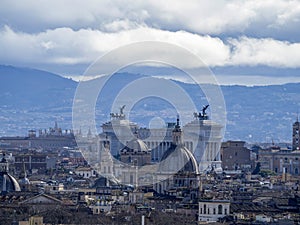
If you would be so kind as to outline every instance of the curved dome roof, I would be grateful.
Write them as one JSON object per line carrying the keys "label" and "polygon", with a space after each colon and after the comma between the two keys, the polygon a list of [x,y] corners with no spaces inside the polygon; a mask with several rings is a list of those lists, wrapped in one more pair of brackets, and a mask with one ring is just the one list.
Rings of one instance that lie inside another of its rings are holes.
{"label": "curved dome roof", "polygon": [[182,144],[177,145],[173,144],[172,144],[170,148],[163,154],[159,167],[159,171],[157,172],[166,173],[176,173],[180,171],[183,172],[199,173],[198,165],[196,160],[193,154]]}
{"label": "curved dome roof", "polygon": [[107,177],[101,176],[95,181],[94,186],[95,187],[100,187],[115,186],[119,185],[119,181],[113,176]]}
{"label": "curved dome roof", "polygon": [[135,138],[133,140],[129,141],[125,147],[121,149],[121,153],[134,152],[149,152],[149,148],[148,147],[141,139]]}
{"label": "curved dome roof", "polygon": [[3,156],[0,162],[0,189],[2,194],[8,192],[21,191],[19,184],[15,178],[8,173],[9,169],[9,165],[6,159],[5,158],[5,153],[3,153]]}
{"label": "curved dome roof", "polygon": [[3,193],[8,192],[21,191],[19,184],[15,178],[6,172],[0,172],[0,182],[1,192]]}

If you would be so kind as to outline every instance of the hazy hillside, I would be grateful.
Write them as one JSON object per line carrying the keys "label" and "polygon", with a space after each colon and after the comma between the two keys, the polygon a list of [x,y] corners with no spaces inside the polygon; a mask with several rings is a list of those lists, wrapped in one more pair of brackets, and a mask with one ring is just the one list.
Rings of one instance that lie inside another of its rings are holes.
{"label": "hazy hillside", "polygon": [[58,75],[44,71],[27,68],[18,68],[10,66],[0,66],[0,136],[7,135],[24,135],[28,129],[35,128],[48,128],[50,125],[53,126],[55,120],[59,121],[65,126],[71,128],[70,122],[71,120],[71,110],[75,88],[77,87],[77,83],[72,80],[64,78]]}
{"label": "hazy hillside", "polygon": [[[59,122],[63,128],[71,128],[72,112],[72,104],[75,91],[77,86],[77,82],[48,72],[33,69],[23,68],[18,68],[10,66],[0,66],[0,136],[7,135],[25,135],[27,130],[33,128],[47,128],[53,125],[55,120]],[[253,142],[260,141],[291,141],[291,127],[296,118],[296,115],[300,108],[300,84],[286,84],[284,85],[260,86],[255,87],[235,86],[222,86],[222,90],[225,98],[227,110],[227,122],[226,139],[240,139]],[[141,77],[141,75],[131,74],[120,74],[114,76],[101,92],[102,98],[98,99],[96,112],[97,122],[99,126],[108,119],[108,115],[111,110],[112,103],[121,89],[132,81]],[[147,99],[137,103],[134,108],[135,112],[130,115],[131,119],[145,126],[155,113],[160,110],[166,112],[174,113],[174,110],[170,104],[157,98]],[[206,103],[205,98],[196,85],[188,84],[177,82],[180,85],[191,95],[194,100],[199,102],[199,108]],[[93,82],[89,81],[86,85],[90,85],[91,89],[95,88]]]}

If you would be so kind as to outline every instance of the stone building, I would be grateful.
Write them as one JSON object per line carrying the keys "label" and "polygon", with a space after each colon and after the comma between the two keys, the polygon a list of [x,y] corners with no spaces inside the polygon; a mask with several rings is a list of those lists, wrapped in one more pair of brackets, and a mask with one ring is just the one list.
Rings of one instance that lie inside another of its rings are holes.
{"label": "stone building", "polygon": [[157,170],[155,180],[154,189],[157,193],[169,195],[169,196],[182,197],[189,201],[198,198],[198,192],[200,184],[200,177],[198,165],[196,160],[193,154],[184,146],[183,137],[183,133],[179,124],[179,118],[177,118],[177,122],[174,129],[172,133],[173,141],[171,147],[166,151],[162,157]]}
{"label": "stone building", "polygon": [[223,170],[231,171],[234,170],[245,170],[243,171],[251,170],[253,166],[250,155],[251,154],[251,150],[245,147],[245,142],[243,141],[229,141],[222,143],[220,153],[221,154],[222,166]]}
{"label": "stone building", "polygon": [[[111,121],[108,122],[102,125],[103,132],[99,135],[99,153],[104,148],[103,141],[109,141],[111,154],[116,158],[118,158],[120,153],[120,149],[123,149],[126,145],[128,141],[134,139],[134,132],[136,131],[140,139],[142,139],[151,151],[151,162],[155,163],[160,162],[163,155],[172,145],[172,132],[175,126],[175,123],[167,123],[165,127],[153,129],[143,128],[139,128],[138,125],[127,120],[123,111],[124,107],[122,107],[119,113],[111,113]],[[184,138],[183,144],[189,151],[193,153],[198,164],[198,166],[201,172],[207,171],[214,167],[216,172],[221,172],[220,148],[222,137],[222,127],[221,125],[210,120],[209,119],[205,111],[208,106],[206,106],[202,111],[202,113],[194,113],[194,119],[182,127]]]}
{"label": "stone building", "polygon": [[282,174],[283,173],[288,173],[294,175],[299,175],[300,171],[300,150],[295,150],[285,149],[285,150],[278,148],[271,148],[267,149],[261,150],[259,152],[258,162],[260,162],[261,166],[261,170],[270,170],[276,173]]}
{"label": "stone building", "polygon": [[201,222],[205,222],[209,223],[213,222],[217,222],[219,219],[229,215],[230,213],[230,201],[224,200],[203,200],[199,202],[199,217],[198,221]]}
{"label": "stone building", "polygon": [[23,137],[0,137],[0,147],[3,149],[27,149],[31,148],[49,150],[55,150],[60,149],[64,147],[75,147],[77,146],[74,135],[72,130],[63,130],[57,126],[56,122],[54,128],[51,128],[43,130],[39,130],[38,133],[34,130],[29,130],[27,136]]}
{"label": "stone building", "polygon": [[127,143],[125,147],[123,147],[120,151],[120,158],[121,162],[134,165],[136,166],[140,166],[149,165],[151,162],[151,151],[148,147],[142,140],[137,137],[135,137],[135,138]]}
{"label": "stone building", "polygon": [[292,135],[292,149],[287,148],[283,149],[277,146],[273,146],[267,149],[263,149],[259,150],[258,158],[258,162],[259,162],[261,166],[261,170],[270,170],[274,172],[279,174],[286,173],[294,175],[299,175],[300,171],[300,161],[299,138],[299,132],[300,124],[298,120],[293,124],[292,129],[293,130]]}
{"label": "stone building", "polygon": [[25,169],[26,171],[30,171],[32,173],[38,173],[40,174],[45,173],[45,172],[47,168],[47,155],[43,153],[26,153],[24,154],[19,154],[15,156],[15,161],[14,165],[15,167],[16,173],[21,173],[23,170],[25,164]]}
{"label": "stone building", "polygon": [[295,150],[300,150],[300,140],[299,138],[300,124],[298,120],[298,117],[297,120],[293,125],[292,136],[292,149]]}

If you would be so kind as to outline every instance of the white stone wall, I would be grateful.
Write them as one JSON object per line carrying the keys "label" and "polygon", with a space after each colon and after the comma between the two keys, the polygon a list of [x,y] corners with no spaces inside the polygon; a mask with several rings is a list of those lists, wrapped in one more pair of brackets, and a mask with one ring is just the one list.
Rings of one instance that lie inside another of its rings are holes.
{"label": "white stone wall", "polygon": [[218,221],[218,219],[226,216],[229,215],[230,211],[230,203],[226,201],[202,201],[204,202],[199,202],[199,221],[206,222],[211,222]]}

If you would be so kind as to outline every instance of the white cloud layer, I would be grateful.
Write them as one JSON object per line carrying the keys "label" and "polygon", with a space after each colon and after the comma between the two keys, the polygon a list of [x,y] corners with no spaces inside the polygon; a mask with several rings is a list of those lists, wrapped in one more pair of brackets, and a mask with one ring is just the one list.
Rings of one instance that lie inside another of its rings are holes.
{"label": "white cloud layer", "polygon": [[[118,32],[105,32],[97,30],[87,29],[81,29],[76,31],[69,28],[58,28],[34,34],[14,31],[10,27],[6,26],[0,31],[0,62],[6,64],[13,64],[24,63],[29,65],[38,63],[47,64],[60,64],[73,65],[81,63],[91,63],[104,53],[123,45],[141,41],[161,41],[175,44],[183,47],[189,50],[198,56],[209,66],[248,65],[252,66],[261,65],[276,67],[296,68],[300,67],[300,43],[292,43],[285,41],[281,41],[268,38],[260,39],[243,36],[239,38],[230,38],[223,40],[219,38],[206,35],[193,34],[185,31],[168,31],[142,26],[137,28],[122,30]],[[178,60],[184,62],[180,55],[178,55]],[[191,66],[187,61],[186,66]]]}
{"label": "white cloud layer", "polygon": [[104,0],[70,0],[44,1],[26,0],[21,3],[16,0],[2,0],[0,10],[0,24],[9,26],[17,30],[27,32],[38,32],[61,27],[69,27],[75,30],[83,28],[90,28],[105,31],[116,32],[126,29],[132,29],[142,25],[149,27],[166,30],[184,30],[195,33],[204,34],[222,35],[225,34],[230,35],[234,33],[239,34],[243,33],[249,36],[247,33],[267,35],[276,35],[280,36],[287,32],[293,33],[295,37],[300,34],[298,30],[294,28],[300,27],[300,4],[299,0],[206,0],[191,0],[187,1],[177,0],[153,0],[149,1],[141,0],[114,1]]}

